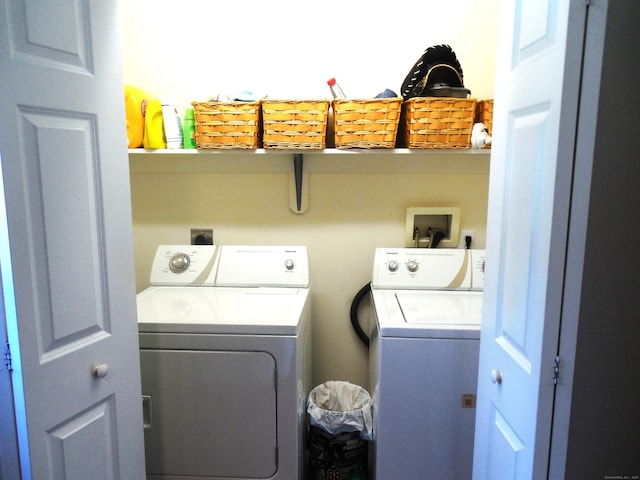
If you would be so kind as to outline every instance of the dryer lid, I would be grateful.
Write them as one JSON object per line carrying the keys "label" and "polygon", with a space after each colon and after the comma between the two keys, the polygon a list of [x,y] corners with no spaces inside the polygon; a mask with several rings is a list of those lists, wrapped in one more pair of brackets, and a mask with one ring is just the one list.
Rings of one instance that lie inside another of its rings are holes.
{"label": "dryer lid", "polygon": [[155,286],[141,292],[137,297],[138,328],[140,332],[191,333],[207,333],[253,335],[265,334],[280,335],[296,335],[307,311],[309,289],[294,288],[262,287],[258,288],[210,287]]}

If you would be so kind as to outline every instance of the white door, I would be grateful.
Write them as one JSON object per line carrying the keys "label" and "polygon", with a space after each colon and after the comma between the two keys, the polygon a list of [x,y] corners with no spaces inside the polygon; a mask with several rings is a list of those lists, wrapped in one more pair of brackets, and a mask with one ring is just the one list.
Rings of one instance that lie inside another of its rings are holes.
{"label": "white door", "polygon": [[474,462],[474,480],[546,478],[554,391],[554,361],[557,353],[567,230],[580,69],[581,37],[587,2],[544,0],[506,0],[501,3],[496,73],[494,123],[489,199],[485,286],[480,355]]}
{"label": "white door", "polygon": [[0,8],[0,151],[8,230],[3,228],[0,251],[4,284],[3,289],[14,370],[12,374],[23,478],[67,480],[144,479],[144,460],[128,166],[117,7],[117,0],[4,0]]}

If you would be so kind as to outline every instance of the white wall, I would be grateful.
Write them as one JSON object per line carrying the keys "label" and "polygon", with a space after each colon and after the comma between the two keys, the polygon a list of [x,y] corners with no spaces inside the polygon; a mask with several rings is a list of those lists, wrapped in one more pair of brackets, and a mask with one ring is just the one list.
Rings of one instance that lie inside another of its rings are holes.
{"label": "white wall", "polygon": [[330,96],[325,80],[335,76],[349,97],[370,97],[387,88],[398,92],[406,74],[427,47],[443,43],[451,44],[463,68],[465,84],[476,98],[492,98],[497,0],[406,0],[400,3],[364,0],[249,0],[241,1],[185,0],[128,0],[120,2],[125,78],[125,82],[138,86],[154,96],[172,95],[183,109],[193,101],[247,89],[274,98],[324,98]]}
{"label": "white wall", "polygon": [[[387,87],[397,91],[410,68],[428,46],[448,42],[457,54],[464,72],[465,84],[476,98],[492,98],[497,1],[451,0],[445,1],[413,0],[397,5],[380,2],[326,0],[322,2],[283,0],[238,2],[131,0],[120,2],[125,82],[145,89],[151,96],[172,95],[183,109],[192,101],[245,88],[275,98],[328,98],[327,78],[335,76],[349,96],[372,96]],[[312,287],[314,385],[329,379],[343,379],[367,387],[367,351],[360,343],[349,324],[349,307],[354,294],[371,279],[373,253],[376,246],[403,246],[406,208],[412,206],[460,206],[462,229],[476,230],[476,247],[484,247],[488,182],[488,173],[389,174],[369,173],[314,173],[309,175],[309,210],[302,216],[289,211],[287,173],[140,173],[131,174],[137,281],[138,290],[146,288],[152,255],[159,243],[189,243],[189,227],[213,227],[216,244],[303,244],[309,247]]]}

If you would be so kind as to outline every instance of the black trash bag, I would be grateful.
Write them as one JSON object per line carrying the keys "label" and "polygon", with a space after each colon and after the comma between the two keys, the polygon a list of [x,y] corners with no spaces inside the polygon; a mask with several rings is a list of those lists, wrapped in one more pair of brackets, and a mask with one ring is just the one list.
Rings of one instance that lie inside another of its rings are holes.
{"label": "black trash bag", "polygon": [[401,94],[405,100],[415,97],[442,96],[467,97],[471,91],[464,88],[462,68],[455,53],[449,45],[436,45],[426,49],[407,75],[402,83]]}
{"label": "black trash bag", "polygon": [[368,392],[361,387],[347,382],[335,381],[328,381],[313,389],[309,395],[307,406],[310,422],[309,455],[309,480],[366,480],[368,472],[368,443],[372,435],[372,401]]}

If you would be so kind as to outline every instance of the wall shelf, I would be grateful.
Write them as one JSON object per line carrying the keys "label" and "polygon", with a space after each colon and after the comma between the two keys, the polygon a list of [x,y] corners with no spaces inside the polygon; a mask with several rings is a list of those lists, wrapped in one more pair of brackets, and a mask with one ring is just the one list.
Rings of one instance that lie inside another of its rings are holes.
{"label": "wall shelf", "polygon": [[167,150],[129,149],[130,173],[289,173],[293,171],[292,160],[295,154],[304,154],[304,172],[309,173],[387,173],[391,174],[416,173],[488,174],[491,150],[433,149],[414,150],[406,149],[366,149],[282,150]]}

